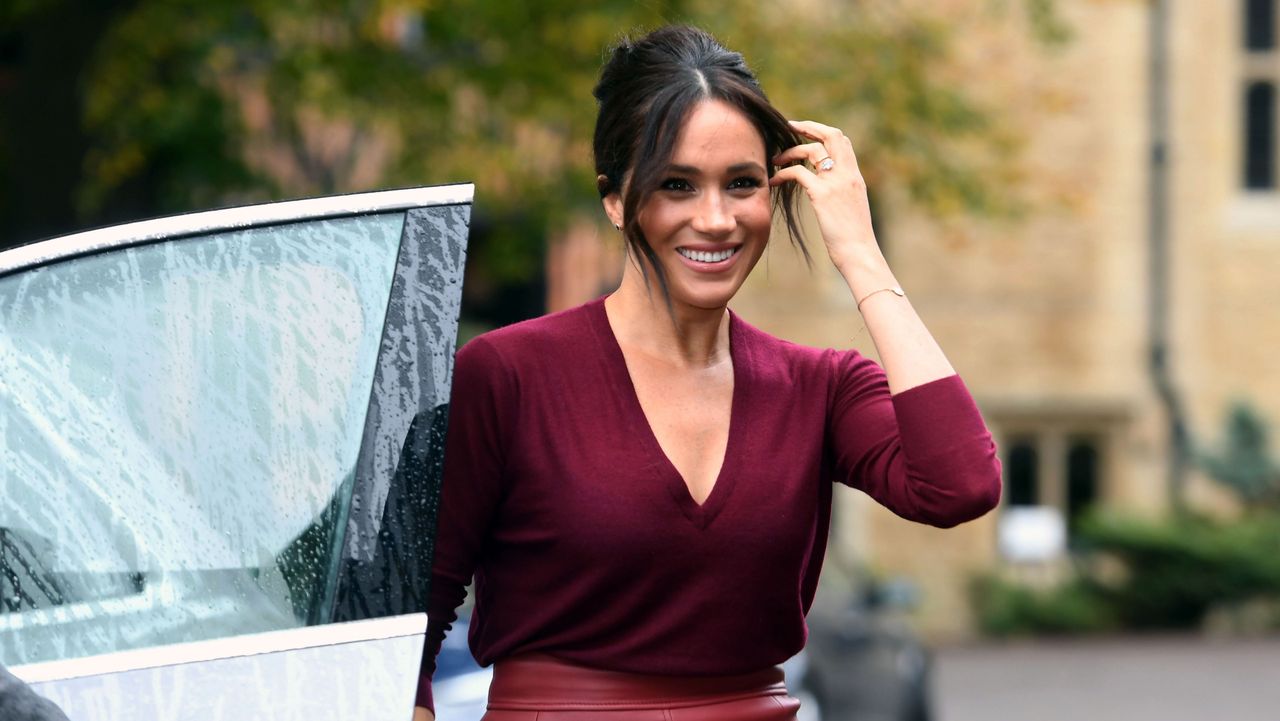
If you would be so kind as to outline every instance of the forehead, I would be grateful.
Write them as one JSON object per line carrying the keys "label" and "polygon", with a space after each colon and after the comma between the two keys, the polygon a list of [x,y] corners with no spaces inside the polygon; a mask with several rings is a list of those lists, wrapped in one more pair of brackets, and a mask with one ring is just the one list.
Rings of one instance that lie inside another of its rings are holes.
{"label": "forehead", "polygon": [[719,100],[703,100],[693,107],[684,122],[673,150],[672,163],[683,165],[730,165],[748,161],[754,161],[764,165],[765,147],[763,136],[747,116],[737,109]]}

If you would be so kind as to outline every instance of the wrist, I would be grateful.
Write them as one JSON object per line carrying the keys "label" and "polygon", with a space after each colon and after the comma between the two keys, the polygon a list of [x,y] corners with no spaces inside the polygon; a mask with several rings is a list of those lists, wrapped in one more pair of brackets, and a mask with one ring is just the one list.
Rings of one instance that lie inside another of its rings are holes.
{"label": "wrist", "polygon": [[899,283],[878,248],[844,260],[836,267],[848,286],[855,299],[860,300],[870,293],[879,289],[899,287]]}
{"label": "wrist", "polygon": [[864,295],[860,297],[855,296],[856,308],[859,312],[863,312],[863,304],[870,299],[880,294],[891,294],[900,298],[905,298],[905,291],[901,288],[897,286],[892,286],[888,287],[884,287],[869,291]]}

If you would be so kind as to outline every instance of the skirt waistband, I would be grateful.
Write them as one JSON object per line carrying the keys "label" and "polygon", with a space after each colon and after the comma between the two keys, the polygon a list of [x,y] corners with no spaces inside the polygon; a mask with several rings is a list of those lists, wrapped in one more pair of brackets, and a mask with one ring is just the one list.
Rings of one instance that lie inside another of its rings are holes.
{"label": "skirt waistband", "polygon": [[561,710],[679,708],[760,696],[787,696],[782,668],[780,666],[740,675],[703,677],[653,675],[602,670],[569,663],[545,654],[527,653],[499,660],[495,663],[488,704],[491,710]]}

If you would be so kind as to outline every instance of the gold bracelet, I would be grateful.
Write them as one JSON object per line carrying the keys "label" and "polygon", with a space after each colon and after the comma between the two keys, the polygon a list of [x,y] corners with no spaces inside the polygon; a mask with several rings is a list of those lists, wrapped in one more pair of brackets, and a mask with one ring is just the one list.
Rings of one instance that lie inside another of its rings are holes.
{"label": "gold bracelet", "polygon": [[863,302],[864,302],[873,295],[883,292],[891,292],[899,297],[905,297],[905,292],[899,287],[887,287],[872,291],[856,302],[856,308],[860,313],[860,308]]}

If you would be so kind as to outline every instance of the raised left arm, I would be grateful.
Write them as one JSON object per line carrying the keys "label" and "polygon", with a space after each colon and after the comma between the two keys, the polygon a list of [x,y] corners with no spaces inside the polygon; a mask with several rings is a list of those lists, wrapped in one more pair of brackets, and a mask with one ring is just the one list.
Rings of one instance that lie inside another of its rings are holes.
{"label": "raised left arm", "polygon": [[774,185],[794,181],[804,188],[812,203],[829,256],[846,281],[879,354],[883,373],[848,368],[841,369],[830,430],[841,481],[862,489],[902,517],[946,528],[982,515],[1000,502],[1000,465],[991,436],[970,394],[903,292],[881,252],[874,236],[865,184],[850,140],[838,129],[808,121],[792,122],[793,129],[813,142],[790,148],[772,160],[783,166],[769,181]]}
{"label": "raised left arm", "polygon": [[905,296],[879,248],[874,235],[866,189],[851,142],[839,129],[808,121],[792,121],[793,128],[802,135],[815,141],[788,149],[772,160],[777,165],[809,161],[816,170],[798,164],[780,169],[771,180],[771,186],[794,181],[804,188],[813,206],[829,256],[848,285],[879,355],[893,394],[955,374],[954,369]]}

